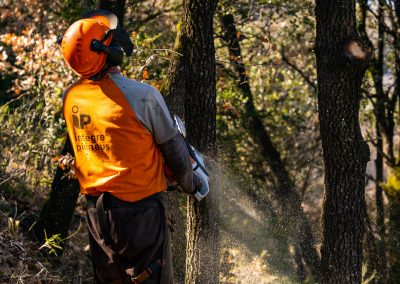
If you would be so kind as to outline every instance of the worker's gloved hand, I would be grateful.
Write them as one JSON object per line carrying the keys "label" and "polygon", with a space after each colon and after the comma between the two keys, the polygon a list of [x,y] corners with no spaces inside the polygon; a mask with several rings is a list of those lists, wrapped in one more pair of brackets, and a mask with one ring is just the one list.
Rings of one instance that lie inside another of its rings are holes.
{"label": "worker's gloved hand", "polygon": [[196,160],[192,165],[193,171],[193,177],[195,186],[195,190],[194,197],[199,201],[205,197],[209,192],[209,183],[208,185],[209,178],[207,174],[204,169],[205,169],[205,167],[203,159],[200,153],[198,152],[193,148],[194,152],[195,152]]}

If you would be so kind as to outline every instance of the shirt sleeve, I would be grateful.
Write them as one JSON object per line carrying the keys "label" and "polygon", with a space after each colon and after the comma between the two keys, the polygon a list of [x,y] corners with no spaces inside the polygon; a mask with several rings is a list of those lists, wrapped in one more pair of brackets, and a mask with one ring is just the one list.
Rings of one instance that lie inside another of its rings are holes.
{"label": "shirt sleeve", "polygon": [[164,143],[176,135],[177,131],[165,102],[161,94],[152,86],[129,79],[119,74],[112,74],[111,77],[113,82],[117,85],[128,101],[133,111],[138,119],[149,131],[153,136],[157,144],[161,144]]}
{"label": "shirt sleeve", "polygon": [[195,194],[196,188],[200,188],[199,181],[201,183],[197,177],[193,174],[192,165],[189,153],[186,144],[183,139],[180,133],[178,133],[171,139],[164,143],[159,145],[160,149],[162,153],[166,164],[171,171],[175,180],[180,188],[185,192],[189,194]]}
{"label": "shirt sleeve", "polygon": [[149,124],[148,126],[157,144],[162,144],[166,142],[175,136],[178,132],[178,131],[172,119],[169,111],[167,107],[164,99],[160,93],[156,89],[152,88],[148,94],[149,99],[145,107],[145,112],[146,120]]}

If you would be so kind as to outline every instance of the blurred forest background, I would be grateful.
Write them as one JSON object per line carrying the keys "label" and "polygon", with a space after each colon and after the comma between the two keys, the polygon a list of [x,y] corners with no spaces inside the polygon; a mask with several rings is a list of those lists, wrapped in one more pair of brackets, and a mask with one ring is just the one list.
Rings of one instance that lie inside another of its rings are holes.
{"label": "blurred forest background", "polygon": [[[322,221],[324,190],[324,164],[318,113],[317,66],[315,56],[316,24],[314,1],[256,0],[219,0],[214,17],[214,35],[216,71],[216,127],[215,186],[212,190],[217,191],[220,249],[218,274],[220,283],[316,283],[320,275],[320,247],[323,240]],[[61,111],[63,91],[78,77],[64,64],[57,41],[69,25],[86,12],[98,8],[98,2],[90,0],[0,0],[0,283],[28,283],[44,281],[83,283],[92,279],[82,199],[78,200],[67,236],[46,235],[43,242],[31,237],[30,230],[39,217],[59,164],[65,165],[69,160],[60,156],[66,137],[66,128]],[[360,127],[371,153],[365,176],[364,234],[362,276],[363,283],[400,283],[400,167],[399,163],[400,131],[400,0],[360,0],[356,3],[357,29],[359,37],[371,48],[372,56],[360,90]],[[166,81],[170,67],[179,55],[179,33],[184,7],[182,0],[148,1],[125,0],[124,26],[135,44],[134,55],[124,60],[121,70],[127,77],[153,85],[165,95]],[[176,257],[176,278],[180,284],[184,278],[184,255]],[[180,228],[174,246],[184,250],[184,229]],[[181,199],[178,227],[185,223],[185,201]],[[247,124],[249,120],[261,126],[255,130]]]}

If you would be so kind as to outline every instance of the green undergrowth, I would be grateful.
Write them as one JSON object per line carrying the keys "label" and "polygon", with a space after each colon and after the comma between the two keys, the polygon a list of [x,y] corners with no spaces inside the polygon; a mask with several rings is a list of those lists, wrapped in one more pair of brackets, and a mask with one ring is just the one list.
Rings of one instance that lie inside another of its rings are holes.
{"label": "green undergrowth", "polygon": [[[84,222],[82,206],[78,204],[76,211],[75,211],[69,235],[66,239],[62,239],[58,236],[47,236],[45,243],[38,243],[31,235],[30,228],[27,223],[27,217],[34,218],[38,215],[40,208],[36,207],[34,199],[26,195],[17,188],[12,189],[9,185],[7,190],[7,194],[2,194],[0,198],[0,263],[1,267],[0,272],[0,283],[83,283],[93,280],[85,223]],[[64,253],[60,254],[58,249],[61,244],[65,245]],[[4,186],[0,186],[0,192],[3,192]],[[31,224],[35,220],[30,220]]]}

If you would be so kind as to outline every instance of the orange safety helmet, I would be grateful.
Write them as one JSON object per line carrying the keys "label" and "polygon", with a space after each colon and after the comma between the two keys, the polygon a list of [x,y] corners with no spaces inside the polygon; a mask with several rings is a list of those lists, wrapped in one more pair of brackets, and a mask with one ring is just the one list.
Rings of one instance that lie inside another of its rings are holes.
{"label": "orange safety helmet", "polygon": [[64,34],[61,44],[62,55],[67,64],[79,75],[86,78],[92,77],[101,71],[106,65],[108,53],[106,50],[93,49],[92,43],[96,41],[105,48],[110,46],[113,36],[112,31],[116,30],[118,23],[117,17],[112,13],[105,11],[96,11],[92,16],[78,20],[71,25]]}

